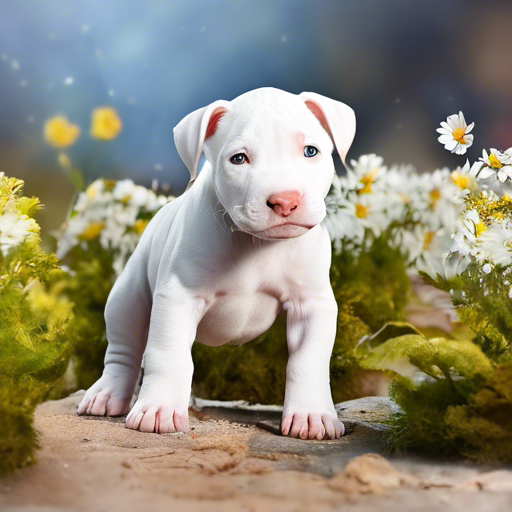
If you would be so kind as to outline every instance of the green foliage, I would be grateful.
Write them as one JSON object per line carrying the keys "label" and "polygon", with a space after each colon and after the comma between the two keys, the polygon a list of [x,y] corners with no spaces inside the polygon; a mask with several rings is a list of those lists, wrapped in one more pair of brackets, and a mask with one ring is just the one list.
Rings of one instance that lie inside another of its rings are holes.
{"label": "green foliage", "polygon": [[72,352],[72,359],[77,389],[88,389],[101,375],[103,370],[105,353],[107,346],[106,328],[104,317],[104,312],[107,299],[116,277],[112,267],[112,257],[111,253],[102,249],[99,243],[90,244],[86,251],[81,246],[74,247],[68,258],[73,262],[73,271],[66,273],[62,279],[63,293],[71,299],[74,305],[74,316],[69,327]]}
{"label": "green foliage", "polygon": [[[331,269],[331,281],[339,309],[337,332],[331,363],[331,387],[334,401],[338,402],[364,396],[367,384],[365,380],[366,372],[361,370],[354,350],[358,341],[364,336],[378,329],[383,323],[403,317],[409,286],[404,263],[398,251],[391,249],[384,237],[376,240],[369,249],[356,256],[351,252],[334,253]],[[205,398],[228,400],[241,399],[261,403],[282,403],[284,398],[287,356],[285,316],[281,315],[270,329],[254,341],[240,346],[207,347],[199,344],[194,344],[193,353],[195,366],[194,379],[194,391],[196,395]]]}
{"label": "green foliage", "polygon": [[510,286],[507,282],[507,274],[510,278],[510,272],[503,268],[495,267],[491,273],[487,274],[476,265],[471,265],[460,276],[461,286],[455,289],[455,299],[461,321],[472,329],[476,335],[474,340],[493,360],[498,362],[502,359],[510,359],[512,348],[512,300],[509,296]]}
{"label": "green foliage", "polygon": [[400,371],[395,369],[397,364],[405,360],[427,375],[436,378],[446,378],[449,382],[451,379],[450,372],[455,371],[459,375],[465,377],[472,377],[476,374],[487,375],[491,370],[491,363],[478,346],[467,340],[461,340],[441,338],[426,339],[422,334],[409,334],[390,339],[373,349],[362,362],[363,366],[371,369]]}
{"label": "green foliage", "polygon": [[[0,476],[5,474],[34,460],[37,444],[37,436],[33,428],[33,412],[38,403],[45,399],[64,373],[69,359],[69,347],[67,341],[67,327],[71,312],[71,304],[60,296],[60,289],[49,282],[60,273],[55,256],[46,254],[41,250],[37,224],[32,220],[28,233],[16,245],[4,246],[0,252],[0,415],[2,426],[0,436]],[[26,216],[37,211],[39,204],[38,199],[21,197],[22,181],[0,176],[0,219],[6,214],[19,216],[20,224],[28,222]]]}
{"label": "green foliage", "polygon": [[[471,312],[468,323],[476,330],[481,327],[479,334],[472,340],[465,339],[427,338],[419,334],[406,334],[373,344],[362,362],[363,367],[391,371],[395,377],[389,392],[403,410],[392,417],[388,443],[391,448],[400,450],[413,449],[427,452],[461,455],[484,462],[497,462],[510,463],[512,459],[512,365],[506,361],[510,355],[504,338],[497,327],[493,330],[492,320],[500,317],[504,313],[501,308],[489,314],[488,323],[484,324],[486,308],[496,300],[482,294],[481,302],[470,305],[466,294],[465,312]],[[418,379],[418,372],[422,372],[423,377]],[[416,371],[414,377],[411,368]]]}
{"label": "green foliage", "polygon": [[257,403],[282,403],[284,398],[284,390],[286,375],[287,352],[286,343],[286,320],[284,315],[280,315],[272,327],[265,333],[252,342],[237,346],[226,345],[218,347],[209,347],[195,342],[193,349],[194,371],[194,393],[198,396],[205,398],[224,400],[237,400],[241,399]]}

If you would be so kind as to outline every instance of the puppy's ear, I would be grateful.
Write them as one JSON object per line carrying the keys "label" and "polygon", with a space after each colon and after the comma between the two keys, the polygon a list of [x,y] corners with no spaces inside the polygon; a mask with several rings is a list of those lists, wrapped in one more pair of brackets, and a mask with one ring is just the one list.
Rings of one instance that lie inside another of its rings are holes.
{"label": "puppy's ear", "polygon": [[329,134],[333,140],[337,151],[344,164],[346,156],[351,145],[355,135],[356,123],[355,114],[352,108],[343,103],[312,92],[302,92],[299,96]]}
{"label": "puppy's ear", "polygon": [[196,178],[199,162],[203,151],[203,147],[205,139],[214,134],[220,119],[229,109],[229,101],[219,100],[207,106],[199,109],[186,116],[173,130],[175,143],[178,152],[181,158],[189,170],[191,176],[188,189]]}

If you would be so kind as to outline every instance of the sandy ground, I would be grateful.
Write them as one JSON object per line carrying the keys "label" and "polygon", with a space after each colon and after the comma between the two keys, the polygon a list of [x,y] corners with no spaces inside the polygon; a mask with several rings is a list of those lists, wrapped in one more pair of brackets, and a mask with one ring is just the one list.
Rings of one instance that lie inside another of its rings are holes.
{"label": "sandy ground", "polygon": [[43,404],[36,411],[35,422],[42,444],[37,464],[20,470],[0,483],[0,509],[20,512],[95,511],[281,511],[315,511],[330,510],[365,511],[427,510],[431,511],[512,510],[512,473],[504,470],[491,472],[465,465],[450,465],[445,462],[428,462],[412,458],[393,459],[391,464],[383,457],[366,453],[381,450],[378,432],[357,425],[340,441],[304,441],[285,438],[251,425],[213,418],[197,412],[191,419],[192,432],[163,435],[139,433],[124,428],[124,419],[81,417],[74,415],[79,395]]}

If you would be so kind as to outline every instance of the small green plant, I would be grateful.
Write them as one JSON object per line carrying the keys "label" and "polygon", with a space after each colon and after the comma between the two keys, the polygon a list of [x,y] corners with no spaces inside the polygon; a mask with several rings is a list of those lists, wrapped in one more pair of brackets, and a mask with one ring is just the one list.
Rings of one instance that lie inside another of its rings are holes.
{"label": "small green plant", "polygon": [[0,476],[33,461],[38,444],[33,425],[33,412],[38,403],[45,399],[64,373],[69,360],[68,323],[71,316],[71,304],[60,296],[60,287],[50,283],[60,271],[55,254],[47,254],[40,249],[39,227],[32,217],[40,206],[38,198],[21,196],[23,181],[0,174],[0,416],[2,423],[0,438]]}

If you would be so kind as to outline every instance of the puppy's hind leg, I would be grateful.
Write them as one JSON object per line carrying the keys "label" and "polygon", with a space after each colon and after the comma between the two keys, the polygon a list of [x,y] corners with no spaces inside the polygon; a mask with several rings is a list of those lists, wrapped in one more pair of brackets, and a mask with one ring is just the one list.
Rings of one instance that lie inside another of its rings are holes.
{"label": "puppy's hind leg", "polygon": [[123,415],[129,411],[130,404],[139,373],[143,354],[146,346],[151,310],[151,294],[145,273],[141,271],[143,265],[134,261],[135,253],[129,261],[125,270],[116,282],[109,296],[105,310],[105,316],[107,331],[108,345],[105,357],[105,365],[102,377],[87,391],[78,408],[78,414],[86,414],[102,416],[106,415],[111,416]]}

